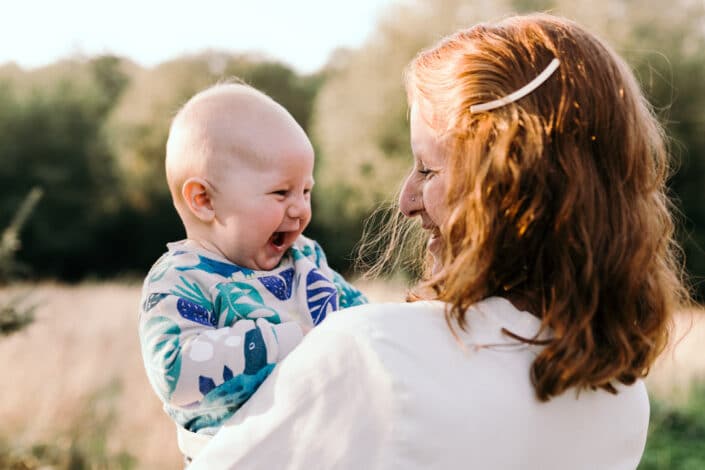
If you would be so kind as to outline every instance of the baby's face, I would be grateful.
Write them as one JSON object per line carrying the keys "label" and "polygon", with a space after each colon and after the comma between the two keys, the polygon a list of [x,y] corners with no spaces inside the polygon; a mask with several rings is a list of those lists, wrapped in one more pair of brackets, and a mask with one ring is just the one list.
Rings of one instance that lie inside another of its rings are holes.
{"label": "baby's face", "polygon": [[302,233],[311,219],[310,193],[313,186],[314,155],[309,141],[301,131],[260,137],[264,139],[258,146],[258,153],[264,157],[249,161],[232,161],[212,180],[215,190],[212,200],[216,219],[211,228],[211,242],[231,261],[238,265],[256,270],[270,270],[276,267],[287,250]]}

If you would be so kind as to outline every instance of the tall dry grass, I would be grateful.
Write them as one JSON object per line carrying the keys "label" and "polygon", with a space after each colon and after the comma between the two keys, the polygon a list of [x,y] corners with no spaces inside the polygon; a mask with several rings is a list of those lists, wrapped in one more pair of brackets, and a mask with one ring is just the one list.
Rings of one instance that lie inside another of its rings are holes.
{"label": "tall dry grass", "polygon": [[115,418],[106,444],[111,452],[127,451],[138,459],[140,468],[178,468],[182,461],[175,443],[173,426],[161,408],[160,402],[150,388],[143,369],[137,335],[137,308],[140,294],[139,287],[108,283],[73,287],[48,284],[36,286],[17,286],[2,291],[3,296],[19,290],[31,290],[33,301],[40,303],[34,324],[13,336],[0,340],[0,369],[3,381],[0,405],[0,420],[3,424],[1,433],[18,445],[66,440],[81,432],[81,418],[87,419],[86,410],[96,392],[117,384],[120,390],[113,402],[102,405],[114,407]]}
{"label": "tall dry grass", "polygon": [[[114,397],[100,402],[100,407],[110,407],[114,413],[107,437],[107,450],[116,453],[125,451],[137,458],[139,469],[178,468],[182,463],[175,441],[174,428],[148,384],[142,365],[137,335],[137,314],[140,286],[113,283],[70,286],[51,284],[14,286],[0,290],[0,302],[20,291],[31,291],[33,301],[40,303],[35,323],[25,330],[0,341],[0,368],[2,380],[0,407],[1,437],[9,438],[16,445],[27,445],[38,441],[51,442],[71,439],[91,417],[87,412],[97,391],[115,389]],[[650,388],[657,397],[665,399],[682,397],[694,377],[705,378],[705,317],[699,313],[679,317],[677,339],[685,330],[690,331],[678,344],[663,356],[648,379]],[[401,301],[406,287],[401,282],[389,283],[367,282],[357,284],[374,301]]]}

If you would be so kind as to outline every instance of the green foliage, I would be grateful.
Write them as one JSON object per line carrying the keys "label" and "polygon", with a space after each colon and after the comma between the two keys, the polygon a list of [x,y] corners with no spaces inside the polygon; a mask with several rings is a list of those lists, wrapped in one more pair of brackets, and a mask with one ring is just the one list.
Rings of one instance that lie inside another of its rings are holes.
{"label": "green foliage", "polygon": [[[546,10],[573,18],[606,39],[631,64],[672,139],[672,150],[680,162],[670,184],[683,214],[681,238],[689,272],[705,279],[705,200],[702,196],[705,172],[705,7],[701,2],[675,0],[664,10],[659,0],[416,0],[391,6],[361,49],[335,51],[328,65],[317,75],[300,75],[282,63],[255,56],[212,52],[178,58],[147,70],[121,58],[105,56],[83,61],[64,61],[29,73],[12,66],[0,66],[0,181],[4,193],[0,205],[0,226],[6,226],[30,186],[42,186],[47,197],[24,231],[24,246],[17,256],[39,276],[75,280],[88,276],[106,276],[145,271],[167,242],[185,236],[170,199],[164,173],[164,149],[171,117],[193,93],[235,75],[267,93],[287,108],[312,137],[316,151],[316,188],[313,193],[314,216],[307,234],[321,242],[333,267],[346,272],[352,262],[351,253],[361,234],[363,221],[382,202],[392,201],[411,165],[406,98],[402,82],[402,70],[418,51],[456,29],[516,12]],[[705,282],[698,286],[703,299]]]}
{"label": "green foliage", "polygon": [[[3,232],[0,241],[0,284],[6,283],[12,280],[21,270],[15,258],[15,254],[20,247],[19,233],[42,196],[41,189],[33,188],[22,203],[8,226]],[[7,336],[24,328],[34,320],[35,305],[27,305],[27,295],[18,295],[8,301],[0,305],[0,336]]]}
{"label": "green foliage", "polygon": [[699,470],[705,468],[705,418],[705,383],[700,383],[694,387],[689,401],[685,406],[677,407],[656,401],[652,401],[649,431],[645,453],[638,468],[642,470]]}
{"label": "green foliage", "polygon": [[15,258],[16,252],[21,248],[19,233],[42,196],[42,191],[38,188],[33,188],[26,197],[13,217],[9,224],[2,233],[0,240],[0,284],[10,281],[21,269]]}
{"label": "green foliage", "polygon": [[27,299],[25,295],[20,295],[12,298],[0,306],[0,337],[9,335],[23,329],[34,321],[34,313],[37,306],[33,304],[27,305]]}
{"label": "green foliage", "polygon": [[400,73],[416,52],[435,43],[442,36],[480,21],[495,20],[516,12],[547,11],[574,19],[607,40],[633,67],[649,100],[653,103],[672,140],[672,151],[680,162],[670,184],[683,215],[683,230],[680,235],[689,272],[696,277],[701,300],[705,296],[705,264],[705,200],[702,189],[705,182],[705,65],[705,4],[688,0],[673,0],[665,10],[660,0],[562,0],[450,1],[418,0],[390,9],[367,44],[358,50],[338,54],[316,103],[313,132],[319,150],[317,187],[314,193],[318,231],[322,234],[345,227],[332,258],[333,264],[345,263],[338,255],[349,253],[360,233],[359,224],[379,203],[393,198],[411,164],[408,136],[407,106]]}
{"label": "green foliage", "polygon": [[103,248],[97,237],[102,224],[110,221],[118,200],[113,159],[102,131],[102,124],[109,107],[105,97],[117,91],[103,89],[107,84],[94,78],[111,73],[119,76],[120,71],[99,59],[88,63],[86,72],[91,78],[86,85],[78,80],[63,80],[42,88],[35,88],[25,92],[13,91],[7,86],[0,90],[0,121],[6,124],[0,129],[0,153],[4,161],[0,168],[0,182],[6,195],[0,204],[0,224],[11,217],[28,187],[37,186],[42,188],[46,195],[45,202],[37,208],[24,233],[24,248],[18,255],[19,259],[33,267],[38,275],[75,279],[80,277],[93,262],[100,259]]}

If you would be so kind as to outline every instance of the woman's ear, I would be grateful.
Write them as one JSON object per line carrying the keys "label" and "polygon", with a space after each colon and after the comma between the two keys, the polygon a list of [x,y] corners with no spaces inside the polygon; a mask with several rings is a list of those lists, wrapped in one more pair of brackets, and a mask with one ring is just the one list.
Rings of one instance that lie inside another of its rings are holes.
{"label": "woman's ear", "polygon": [[190,212],[197,218],[203,222],[207,223],[212,221],[215,216],[215,211],[212,202],[210,186],[203,178],[197,177],[191,177],[186,180],[182,186],[182,196]]}

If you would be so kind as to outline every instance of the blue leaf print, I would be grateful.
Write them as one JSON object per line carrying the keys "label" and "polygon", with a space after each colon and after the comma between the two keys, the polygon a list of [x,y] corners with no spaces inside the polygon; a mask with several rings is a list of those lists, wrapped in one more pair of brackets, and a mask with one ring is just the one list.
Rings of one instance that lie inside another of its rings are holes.
{"label": "blue leaf print", "polygon": [[348,283],[341,275],[334,271],[333,276],[333,282],[339,290],[339,304],[340,308],[347,308],[368,303],[367,298],[357,289]]}
{"label": "blue leaf print", "polygon": [[208,310],[201,306],[183,298],[179,298],[177,302],[177,310],[182,317],[197,323],[207,326],[215,326],[214,317]]}
{"label": "blue leaf print", "polygon": [[172,395],[179,377],[181,369],[181,349],[179,338],[181,330],[175,322],[167,317],[157,316],[146,322],[140,332],[144,361],[150,381],[161,396],[168,400]]}
{"label": "blue leaf print", "polygon": [[230,381],[233,377],[233,373],[231,369],[226,366],[224,366],[223,373],[223,379],[226,383],[229,379]]}
{"label": "blue leaf print", "polygon": [[203,376],[199,376],[199,391],[205,396],[212,390],[216,387],[215,383],[212,378]]}
{"label": "blue leaf print", "polygon": [[337,310],[337,290],[331,282],[316,269],[312,269],[308,274],[306,278],[308,306],[314,325],[317,325],[324,320],[328,312]]}
{"label": "blue leaf print", "polygon": [[199,255],[198,254],[199,262],[197,265],[184,267],[177,267],[176,269],[180,271],[199,270],[214,274],[216,274],[227,278],[238,272],[242,272],[247,277],[251,276],[254,272],[251,270],[231,263],[227,263],[215,260]]}
{"label": "blue leaf print", "polygon": [[213,311],[213,304],[209,298],[203,292],[197,282],[190,283],[185,277],[180,276],[181,285],[177,285],[174,289],[171,290],[171,294],[183,298],[204,308],[210,311]]}
{"label": "blue leaf print", "polygon": [[[260,293],[252,286],[248,284],[240,282],[227,282],[216,285],[219,292],[215,300],[217,309],[220,313],[221,318],[225,314],[225,318],[220,323],[225,326],[230,326],[238,320],[263,317],[271,322],[280,323],[279,316],[275,310],[265,305]],[[254,313],[258,313],[258,315],[251,315]]]}
{"label": "blue leaf print", "polygon": [[232,288],[231,295],[235,301],[239,300],[242,296],[250,299],[259,304],[264,304],[263,299],[257,289],[251,285],[246,283],[240,282],[232,282],[227,284]]}
{"label": "blue leaf print", "polygon": [[201,429],[220,427],[224,421],[231,417],[239,407],[251,397],[268,376],[274,368],[275,364],[269,364],[253,375],[240,374],[211,390],[203,399],[199,408],[193,412],[195,414],[193,418],[187,421],[184,427],[195,432]]}
{"label": "blue leaf print", "polygon": [[241,318],[255,320],[258,318],[263,318],[272,323],[280,323],[281,321],[279,315],[272,309],[263,305],[240,303],[235,304],[235,310],[232,312],[227,312],[226,321],[231,321],[231,314],[235,315]]}
{"label": "blue leaf print", "polygon": [[143,304],[143,311],[146,312],[150,311],[153,308],[164,298],[170,294],[160,293],[150,294]]}
{"label": "blue leaf print", "polygon": [[292,246],[289,251],[291,255],[294,262],[295,262],[304,257],[303,253],[296,247]]}
{"label": "blue leaf print", "polygon": [[249,331],[245,335],[244,349],[245,363],[244,374],[251,375],[255,374],[267,365],[267,353],[265,341],[258,327],[254,329]]}
{"label": "blue leaf print", "polygon": [[295,271],[294,268],[290,268],[281,272],[274,276],[266,276],[258,278],[259,282],[278,299],[284,301],[290,298],[292,294],[292,283]]}
{"label": "blue leaf print", "polygon": [[321,266],[321,261],[326,261],[326,258],[324,253],[322,249],[318,243],[314,241],[315,262],[316,265],[319,269]]}
{"label": "blue leaf print", "polygon": [[169,253],[165,253],[154,265],[151,269],[148,278],[148,282],[153,283],[158,281],[162,279],[167,272],[174,264],[172,258]]}

